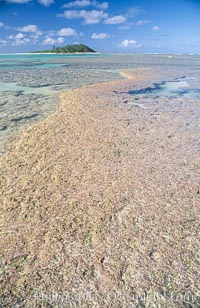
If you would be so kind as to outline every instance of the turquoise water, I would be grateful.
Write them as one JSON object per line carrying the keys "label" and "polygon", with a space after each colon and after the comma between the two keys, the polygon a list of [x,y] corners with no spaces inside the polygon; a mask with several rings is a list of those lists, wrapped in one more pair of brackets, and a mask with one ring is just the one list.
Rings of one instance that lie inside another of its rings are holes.
{"label": "turquoise water", "polygon": [[[143,88],[138,90],[134,90],[129,92],[131,95],[135,95],[139,96],[143,95],[154,96],[165,96],[173,98],[179,96],[186,98],[184,97],[200,98],[200,89],[198,85],[197,84],[195,89],[194,85],[196,80],[197,82],[197,78],[191,78],[183,77],[185,78],[178,79],[174,81],[168,81],[160,83],[156,83],[151,87]],[[198,82],[199,84],[199,80],[198,78]]]}
{"label": "turquoise water", "polygon": [[81,54],[83,55],[73,54],[66,55],[60,54],[61,55],[55,54],[0,54],[0,69],[9,68],[30,68],[34,69],[41,68],[51,68],[57,66],[63,66],[67,64],[60,63],[56,60],[60,60],[62,59],[64,60],[68,58],[90,58],[102,56],[99,54]]}
{"label": "turquoise water", "polygon": [[58,101],[57,95],[62,91],[91,84],[119,78],[118,74],[112,70],[107,70],[103,67],[98,69],[97,63],[99,58],[104,58],[104,55],[96,54],[67,55],[31,54],[12,54],[8,55],[0,55],[0,153],[4,145],[11,137],[15,136],[18,131],[24,126],[38,121],[55,111]]}
{"label": "turquoise water", "polygon": [[[159,76],[159,72],[166,72],[166,79],[164,84],[150,85],[146,88],[142,86],[133,94],[143,100],[145,100],[147,96],[153,100],[155,95],[163,97],[168,95],[170,100],[171,94],[178,99],[182,96],[186,101],[188,89],[193,98],[199,99],[199,82],[200,60],[200,56],[176,56],[172,59],[165,55],[117,54],[83,54],[79,55],[75,54],[71,55],[45,54],[12,54],[8,55],[0,55],[0,151],[2,151],[4,144],[20,130],[24,125],[28,125],[40,120],[55,111],[58,101],[57,97],[58,93],[70,89],[113,80],[117,80],[122,78],[119,74],[120,70],[126,69],[149,68],[156,69]],[[177,80],[175,84],[171,82],[176,78],[184,77],[188,79]],[[171,81],[168,77],[171,76]]]}

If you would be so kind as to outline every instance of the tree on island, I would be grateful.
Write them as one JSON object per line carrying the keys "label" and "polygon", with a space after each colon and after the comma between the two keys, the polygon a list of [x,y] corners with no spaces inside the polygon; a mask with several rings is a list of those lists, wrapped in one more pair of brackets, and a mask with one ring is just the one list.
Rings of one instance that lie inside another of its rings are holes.
{"label": "tree on island", "polygon": [[75,44],[73,45],[68,45],[61,47],[52,46],[52,49],[50,50],[44,50],[39,52],[43,53],[47,52],[56,53],[82,53],[80,52],[86,53],[88,52],[95,53],[96,51],[87,46],[83,44]]}

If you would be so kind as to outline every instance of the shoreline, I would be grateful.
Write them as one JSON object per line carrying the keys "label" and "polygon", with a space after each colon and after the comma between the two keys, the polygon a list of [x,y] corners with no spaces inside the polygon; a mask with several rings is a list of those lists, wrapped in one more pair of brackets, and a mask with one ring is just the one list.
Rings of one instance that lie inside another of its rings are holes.
{"label": "shoreline", "polygon": [[42,55],[42,54],[46,55],[50,54],[50,55],[54,54],[59,55],[59,54],[64,55],[72,55],[74,54],[79,55],[84,54],[89,55],[93,54],[94,55],[100,55],[103,53],[97,52],[80,52],[68,53],[64,53],[48,52],[26,52],[22,53],[24,52],[20,53],[21,52],[17,53],[13,53],[1,54],[0,55],[31,55],[35,54],[38,55]]}
{"label": "shoreline", "polygon": [[72,54],[81,55],[81,54],[88,55],[98,55],[102,53],[98,52],[80,52],[66,53],[62,52],[64,53],[60,52],[31,52],[27,54],[40,54],[38,55],[45,54],[53,54],[60,55],[58,54],[65,55],[74,55]]}
{"label": "shoreline", "polygon": [[[87,306],[87,299],[83,297],[87,292],[91,293],[90,304],[104,306],[112,303],[131,304],[133,288],[138,296],[145,293],[158,294],[162,303],[168,302],[171,307],[177,307],[172,298],[165,294],[180,294],[179,305],[184,305],[184,294],[192,294],[194,302],[198,283],[197,235],[198,231],[198,208],[194,205],[199,203],[197,166],[199,166],[198,144],[198,133],[190,130],[185,124],[187,114],[189,118],[196,107],[195,103],[182,107],[171,102],[142,102],[146,109],[139,108],[133,104],[133,97],[126,93],[131,89],[151,84],[162,77],[156,71],[142,69],[135,71],[133,75],[130,70],[121,72],[124,79],[62,92],[57,111],[25,131],[10,144],[1,166],[2,177],[1,182],[2,191],[0,195],[1,212],[0,223],[2,227],[0,242],[2,276],[1,299],[5,305],[15,304],[38,305],[48,306],[48,296],[53,292],[61,295],[68,294],[82,294],[83,307]],[[149,299],[144,297],[144,304],[149,304]],[[151,298],[150,303],[155,305],[155,299]],[[111,294],[117,295],[110,299]]]}
{"label": "shoreline", "polygon": [[172,52],[166,53],[137,53],[123,52],[125,53],[117,52],[92,52],[84,53],[86,52],[68,53],[56,53],[48,52],[50,53],[30,52],[19,52],[15,53],[0,53],[0,55],[22,55],[39,54],[70,54],[68,55],[77,54],[95,54],[102,55],[106,54],[121,55],[147,55],[164,56],[175,56],[173,57],[180,56],[192,56],[190,57],[196,56],[200,56],[200,54],[198,53],[176,53]]}

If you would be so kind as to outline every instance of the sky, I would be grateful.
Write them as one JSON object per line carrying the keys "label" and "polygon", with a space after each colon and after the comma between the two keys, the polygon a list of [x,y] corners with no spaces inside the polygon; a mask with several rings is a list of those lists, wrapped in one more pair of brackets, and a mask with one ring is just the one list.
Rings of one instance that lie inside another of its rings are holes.
{"label": "sky", "polygon": [[87,45],[99,52],[152,53],[189,53],[200,54],[200,0],[101,0],[74,0],[70,1],[54,0],[0,0],[0,53],[23,52],[50,49],[54,46],[61,46],[79,43]]}

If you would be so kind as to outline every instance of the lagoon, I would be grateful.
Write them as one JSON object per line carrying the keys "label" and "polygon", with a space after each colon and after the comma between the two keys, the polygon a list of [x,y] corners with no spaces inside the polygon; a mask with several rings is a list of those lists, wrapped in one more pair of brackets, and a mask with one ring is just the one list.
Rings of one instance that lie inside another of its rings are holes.
{"label": "lagoon", "polygon": [[[120,70],[131,70],[140,68],[153,69],[160,73],[166,72],[166,79],[161,81],[154,87],[152,83],[147,86],[141,84],[138,89],[133,89],[133,94],[141,98],[144,96],[159,95],[156,91],[164,93],[170,96],[173,91],[173,97],[179,98],[183,92],[173,88],[182,84],[182,90],[189,90],[189,97],[184,91],[184,100],[191,99],[191,95],[194,99],[199,99],[199,79],[198,74],[200,67],[200,56],[177,55],[172,58],[167,55],[119,54],[14,54],[0,55],[0,144],[1,152],[9,139],[14,137],[21,128],[41,120],[55,111],[58,105],[58,94],[64,91],[71,89],[83,87],[88,85],[117,80],[123,78],[119,73]],[[176,80],[176,84],[171,82],[183,77],[187,79]],[[164,84],[161,82],[168,82]]]}

